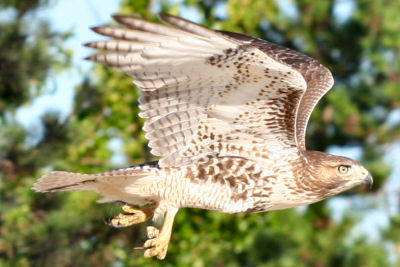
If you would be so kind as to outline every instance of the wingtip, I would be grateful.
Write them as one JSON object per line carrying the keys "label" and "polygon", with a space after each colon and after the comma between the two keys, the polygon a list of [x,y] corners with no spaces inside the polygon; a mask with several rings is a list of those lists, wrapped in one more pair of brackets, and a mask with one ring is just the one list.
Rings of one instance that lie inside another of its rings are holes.
{"label": "wingtip", "polygon": [[165,13],[160,13],[157,15],[160,19],[164,20],[164,18],[168,18],[169,15]]}
{"label": "wingtip", "polygon": [[164,13],[159,13],[158,16],[162,21],[168,22],[172,20],[180,19],[182,19],[176,16]]}
{"label": "wingtip", "polygon": [[173,26],[181,29],[185,31],[189,32],[206,37],[210,37],[215,36],[215,31],[197,23],[193,21],[179,17],[163,13],[158,16],[165,22]]}
{"label": "wingtip", "polygon": [[88,56],[84,58],[83,59],[87,61],[96,61],[95,58],[95,57],[93,54],[92,56]]}
{"label": "wingtip", "polygon": [[122,24],[123,24],[124,21],[129,18],[133,18],[131,16],[119,14],[114,14],[110,16],[116,21]]}
{"label": "wingtip", "polygon": [[111,14],[111,17],[116,20],[118,17],[124,16],[124,15],[117,13],[113,13],[115,14]]}
{"label": "wingtip", "polygon": [[90,31],[91,30],[97,33],[101,34],[101,32],[104,27],[105,26],[93,26],[95,27],[90,27]]}
{"label": "wingtip", "polygon": [[94,48],[94,42],[86,42],[88,43],[83,43],[82,46],[92,48]]}

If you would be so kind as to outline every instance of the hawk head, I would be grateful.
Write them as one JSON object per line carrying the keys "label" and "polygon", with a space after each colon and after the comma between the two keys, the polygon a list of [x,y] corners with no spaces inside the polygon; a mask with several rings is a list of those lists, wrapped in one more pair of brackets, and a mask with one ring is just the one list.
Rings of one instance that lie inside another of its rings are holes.
{"label": "hawk head", "polygon": [[306,151],[306,168],[309,173],[310,180],[312,180],[313,187],[313,191],[319,194],[323,198],[325,198],[339,193],[361,184],[368,184],[372,187],[373,180],[372,176],[367,169],[358,162],[349,158],[331,155],[329,154],[317,151]]}

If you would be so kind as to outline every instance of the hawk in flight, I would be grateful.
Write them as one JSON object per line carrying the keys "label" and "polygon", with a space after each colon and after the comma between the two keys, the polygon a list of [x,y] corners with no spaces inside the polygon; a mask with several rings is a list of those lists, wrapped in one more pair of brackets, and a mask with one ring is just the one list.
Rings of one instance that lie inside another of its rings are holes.
{"label": "hawk in flight", "polygon": [[88,43],[86,46],[104,51],[88,58],[127,73],[140,90],[140,116],[147,119],[143,127],[152,153],[160,157],[160,161],[97,174],[86,174],[56,171],[39,179],[32,188],[40,192],[87,190],[94,191],[104,196],[99,202],[124,201],[123,212],[110,221],[113,226],[128,226],[142,222],[150,218],[164,218],[161,229],[148,227],[144,256],[163,259],[166,255],[175,215],[180,208],[198,208],[215,210],[227,213],[270,211],[314,203],[363,183],[372,183],[372,176],[361,164],[348,158],[330,155],[322,152],[306,150],[305,133],[310,114],[319,100],[333,86],[333,79],[329,70],[312,58],[284,47],[247,35],[223,31],[216,31],[177,17],[166,15],[160,16],[168,25],[160,24],[133,17],[117,15],[113,17],[122,27],[106,26],[93,28],[94,31],[112,39]]}

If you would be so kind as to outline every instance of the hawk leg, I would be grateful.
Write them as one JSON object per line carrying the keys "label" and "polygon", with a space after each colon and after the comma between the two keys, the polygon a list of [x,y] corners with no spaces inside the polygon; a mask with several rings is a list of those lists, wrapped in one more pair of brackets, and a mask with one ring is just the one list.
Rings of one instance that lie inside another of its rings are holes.
{"label": "hawk leg", "polygon": [[149,206],[144,207],[140,207],[128,204],[125,204],[122,208],[122,209],[124,213],[121,213],[116,216],[111,220],[110,225],[117,228],[122,227],[126,227],[141,223],[149,219],[153,214],[157,204],[153,204]]}
{"label": "hawk leg", "polygon": [[154,227],[147,227],[147,235],[149,239],[143,244],[146,249],[144,253],[144,257],[148,257],[146,258],[157,256],[157,258],[161,260],[165,258],[167,253],[168,246],[170,241],[174,219],[178,209],[174,209],[172,210],[168,210],[165,215],[164,221],[162,227],[160,231]]}

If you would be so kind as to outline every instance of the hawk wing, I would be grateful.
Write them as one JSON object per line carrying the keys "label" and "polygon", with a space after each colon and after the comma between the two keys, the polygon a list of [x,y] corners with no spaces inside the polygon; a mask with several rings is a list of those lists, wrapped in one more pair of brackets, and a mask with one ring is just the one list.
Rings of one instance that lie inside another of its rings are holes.
{"label": "hawk wing", "polygon": [[218,31],[221,33],[241,41],[249,43],[263,52],[270,57],[279,62],[289,66],[301,73],[307,84],[307,88],[298,105],[296,116],[296,137],[299,149],[305,150],[305,134],[308,121],[313,110],[318,102],[332,87],[334,83],[334,80],[330,71],[316,60],[310,57],[285,47],[257,38],[243,34],[234,33],[225,31]]}
{"label": "hawk wing", "polygon": [[115,20],[127,27],[95,27],[94,31],[115,39],[90,43],[86,45],[109,52],[87,58],[124,71],[134,78],[134,82],[140,89],[140,116],[147,119],[144,126],[152,153],[160,157],[160,167],[186,165],[209,155],[221,155],[242,156],[258,160],[266,150],[298,153],[298,149],[304,149],[304,134],[309,115],[320,98],[333,85],[330,72],[313,59],[288,49],[248,36],[225,32],[214,31],[199,25],[173,16],[161,15],[162,19],[175,27],[172,27],[147,21],[142,19],[124,16],[114,16]]}

